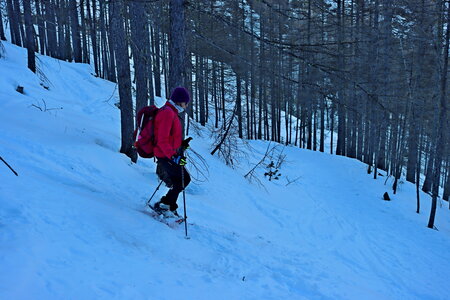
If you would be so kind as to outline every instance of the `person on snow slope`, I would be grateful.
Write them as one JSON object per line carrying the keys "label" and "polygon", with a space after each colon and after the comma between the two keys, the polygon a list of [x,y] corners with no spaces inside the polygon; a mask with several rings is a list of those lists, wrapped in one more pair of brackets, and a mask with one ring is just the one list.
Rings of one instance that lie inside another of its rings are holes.
{"label": "person on snow slope", "polygon": [[154,128],[155,140],[155,146],[154,153],[157,160],[157,173],[160,178],[170,188],[166,195],[161,198],[159,202],[155,203],[153,207],[157,212],[162,214],[166,217],[179,217],[177,210],[177,200],[180,193],[190,183],[191,179],[189,174],[185,168],[186,162],[186,158],[183,153],[189,146],[189,139],[183,140],[183,130],[179,115],[186,110],[190,100],[189,92],[184,87],[178,87],[173,90],[170,98],[163,107],[160,108],[155,118]]}

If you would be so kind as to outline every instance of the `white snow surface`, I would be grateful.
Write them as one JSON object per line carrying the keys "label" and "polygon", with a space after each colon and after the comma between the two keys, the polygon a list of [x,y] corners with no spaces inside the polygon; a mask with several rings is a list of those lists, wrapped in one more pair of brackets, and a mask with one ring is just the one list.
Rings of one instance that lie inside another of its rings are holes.
{"label": "white snow surface", "polygon": [[[39,67],[49,79],[49,90],[42,88],[40,78],[26,68],[26,50],[4,42],[8,57],[0,60],[0,154],[19,174],[18,178],[0,161],[0,299],[450,299],[450,215],[447,202],[437,208],[436,231],[426,228],[430,206],[430,196],[421,193],[421,214],[415,214],[415,187],[409,183],[402,184],[390,203],[382,200],[383,193],[390,190],[391,178],[385,186],[385,176],[375,180],[367,174],[365,165],[352,159],[290,147],[283,149],[287,159],[280,170],[281,179],[270,181],[264,177],[265,168],[257,168],[256,173],[265,188],[243,177],[261,158],[269,143],[261,141],[251,141],[233,170],[219,158],[210,154],[212,141],[206,130],[193,137],[192,148],[204,158],[208,165],[207,180],[195,180],[186,190],[189,239],[185,239],[184,226],[172,229],[141,212],[146,201],[158,184],[154,161],[141,159],[136,165],[120,152],[120,112],[113,104],[119,99],[115,84],[92,76],[90,65],[69,63],[39,55]],[[198,157],[191,153],[188,168],[199,179],[192,165],[200,166]],[[25,95],[15,92],[18,84],[24,87]],[[157,193],[157,198],[164,194],[164,188]],[[183,200],[180,194],[179,202],[181,212]]]}

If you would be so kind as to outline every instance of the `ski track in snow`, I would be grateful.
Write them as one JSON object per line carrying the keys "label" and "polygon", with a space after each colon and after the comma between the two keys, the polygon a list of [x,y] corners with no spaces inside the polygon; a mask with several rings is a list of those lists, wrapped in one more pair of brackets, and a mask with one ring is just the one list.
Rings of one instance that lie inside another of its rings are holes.
{"label": "ski track in snow", "polygon": [[[211,140],[194,135],[192,147],[207,160],[209,171],[208,182],[193,182],[186,190],[190,240],[184,239],[184,224],[172,229],[140,212],[158,183],[153,162],[145,159],[133,164],[118,152],[120,141],[119,111],[114,105],[118,98],[114,84],[92,76],[90,67],[82,64],[72,64],[39,55],[39,65],[50,81],[50,90],[44,89],[36,76],[26,69],[26,51],[5,42],[7,58],[0,61],[0,117],[2,121],[0,153],[20,174],[16,177],[0,164],[0,299],[348,299],[449,299],[448,279],[450,274],[450,214],[446,207],[438,207],[437,224],[440,232],[425,228],[430,204],[430,198],[422,193],[422,214],[415,214],[415,192],[413,184],[405,183],[389,203],[380,198],[390,188],[384,185],[385,177],[373,180],[361,163],[351,159],[289,147],[284,149],[287,158],[281,169],[281,180],[269,182],[263,175],[264,167],[256,169],[265,189],[243,177],[264,155],[268,142],[251,141],[252,152],[239,160],[235,169],[229,168],[217,157],[209,155]],[[17,84],[25,86],[25,96],[15,92]],[[161,188],[154,201],[163,195],[167,188]],[[42,111],[32,105],[43,107],[44,102],[49,111]],[[288,185],[287,179],[299,179]],[[199,162],[191,155],[191,163]]]}

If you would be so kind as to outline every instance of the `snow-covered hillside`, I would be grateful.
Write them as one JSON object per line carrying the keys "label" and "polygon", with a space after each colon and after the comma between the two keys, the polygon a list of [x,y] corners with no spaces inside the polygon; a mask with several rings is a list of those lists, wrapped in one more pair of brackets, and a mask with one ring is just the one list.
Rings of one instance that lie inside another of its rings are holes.
{"label": "snow-covered hillside", "polygon": [[[18,178],[0,161],[0,299],[450,299],[450,214],[446,205],[438,207],[436,223],[439,231],[426,228],[430,198],[422,193],[422,214],[415,214],[415,189],[410,183],[403,183],[391,202],[382,201],[382,194],[390,188],[384,185],[385,177],[375,180],[367,174],[365,166],[356,160],[290,147],[284,149],[285,159],[279,180],[269,181],[263,175],[266,168],[257,168],[256,173],[264,187],[246,180],[244,176],[264,155],[268,142],[252,141],[235,169],[228,168],[218,157],[209,155],[211,143],[208,132],[193,136],[192,148],[206,160],[208,169],[201,165],[199,158],[191,152],[189,168],[197,179],[186,190],[190,240],[184,238],[184,227],[172,229],[142,213],[143,205],[158,184],[152,159],[131,164],[128,158],[118,153],[120,142],[119,110],[114,106],[118,96],[114,84],[92,76],[90,66],[68,63],[41,56],[39,64],[48,81],[26,70],[26,50],[5,43],[7,58],[0,61],[0,154],[19,174]],[[194,171],[193,163],[202,169],[207,180]],[[16,91],[17,85],[24,86],[24,96]]]}

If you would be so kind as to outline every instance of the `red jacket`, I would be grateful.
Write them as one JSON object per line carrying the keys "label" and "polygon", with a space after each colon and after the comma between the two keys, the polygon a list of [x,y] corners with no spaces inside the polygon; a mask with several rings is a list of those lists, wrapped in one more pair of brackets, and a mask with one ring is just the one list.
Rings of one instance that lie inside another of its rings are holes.
{"label": "red jacket", "polygon": [[182,128],[177,109],[174,106],[167,102],[158,112],[155,119],[154,128],[155,137],[156,145],[154,151],[155,156],[158,158],[170,158],[177,153],[177,149],[181,146],[182,140]]}

